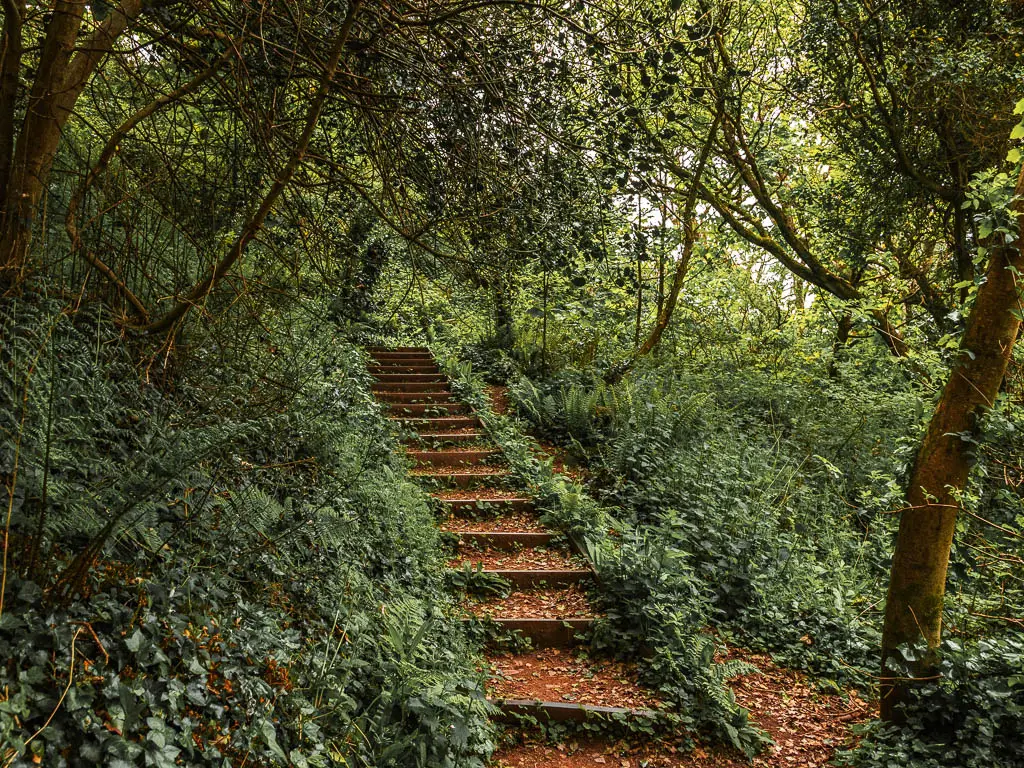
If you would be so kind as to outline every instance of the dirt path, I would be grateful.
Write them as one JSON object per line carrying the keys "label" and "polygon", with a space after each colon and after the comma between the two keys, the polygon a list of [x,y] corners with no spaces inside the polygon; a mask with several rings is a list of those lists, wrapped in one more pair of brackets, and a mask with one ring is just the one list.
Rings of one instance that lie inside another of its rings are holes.
{"label": "dirt path", "polygon": [[[500,475],[504,464],[493,456],[476,458],[472,451],[488,443],[482,421],[449,393],[448,381],[425,348],[371,351],[379,384],[373,391],[391,407],[392,417],[415,431],[408,445],[419,465],[412,475],[433,482],[434,495],[447,509],[442,527],[460,538],[458,554],[450,560],[451,567],[473,566],[514,584],[510,596],[466,596],[466,616],[485,615],[510,629],[517,628],[533,641],[533,649],[517,653],[492,651],[487,654],[488,694],[499,707],[533,707],[528,711],[542,719],[560,705],[622,707],[622,713],[659,708],[657,698],[637,683],[635,665],[592,658],[563,621],[570,619],[583,629],[595,617],[586,594],[592,585],[577,579],[562,583],[559,576],[589,568],[589,564],[563,541],[552,539],[537,517],[531,498],[520,490],[503,486],[460,487],[451,471],[454,465],[462,476]],[[869,706],[855,696],[845,699],[816,692],[801,674],[775,666],[767,657],[732,649],[728,658],[741,658],[757,666],[763,674],[739,677],[732,685],[738,700],[775,742],[752,762],[756,766],[813,768],[826,765],[837,749],[850,742],[850,724],[870,718]],[[697,744],[692,750],[668,741],[620,742],[594,737],[552,745],[536,741],[536,736],[513,729],[507,733],[510,743],[496,753],[494,763],[501,768],[579,768],[604,765],[625,768],[739,767],[752,765],[739,752],[720,745]],[[582,481],[586,472],[567,452],[541,441],[536,452],[551,459],[554,471]],[[509,413],[508,388],[493,386],[486,389],[495,413]]]}

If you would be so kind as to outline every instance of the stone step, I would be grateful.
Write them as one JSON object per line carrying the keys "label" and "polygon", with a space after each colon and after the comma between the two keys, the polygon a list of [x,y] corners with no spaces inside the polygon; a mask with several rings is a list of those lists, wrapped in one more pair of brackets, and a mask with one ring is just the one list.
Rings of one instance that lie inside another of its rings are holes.
{"label": "stone step", "polygon": [[553,537],[552,533],[540,532],[502,531],[481,530],[468,532],[464,531],[458,533],[461,542],[465,544],[480,547],[489,547],[501,550],[513,550],[532,547],[543,547],[549,545]]}
{"label": "stone step", "polygon": [[393,347],[371,346],[366,348],[366,351],[372,354],[376,352],[379,353],[413,353],[420,354],[429,353],[428,347],[417,347],[405,346]]}
{"label": "stone step", "polygon": [[450,403],[389,403],[389,413],[393,416],[408,416],[441,417],[470,413],[471,409],[469,405],[459,402]]}
{"label": "stone step", "polygon": [[448,430],[481,427],[481,422],[477,416],[408,417],[402,416],[395,416],[404,426],[415,431],[422,436],[431,435]]}
{"label": "stone step", "polygon": [[471,450],[407,450],[407,455],[415,461],[417,467],[459,467],[480,465],[485,463],[490,459],[500,457],[503,452],[499,449],[475,449]]}
{"label": "stone step", "polygon": [[455,516],[475,516],[474,513],[491,512],[496,514],[532,512],[535,508],[533,499],[524,497],[497,497],[482,495],[475,498],[446,499],[440,497],[439,501],[444,504],[450,513]]}
{"label": "stone step", "polygon": [[377,380],[379,384],[434,383],[439,383],[446,384],[449,380],[444,374],[438,373],[371,373]]}
{"label": "stone step", "polygon": [[403,364],[395,364],[381,365],[369,365],[367,369],[372,375],[383,375],[400,373],[405,374],[427,374],[440,375],[440,370],[436,364],[409,365]]}
{"label": "stone step", "polygon": [[505,579],[516,587],[523,588],[529,588],[543,586],[566,586],[579,583],[594,578],[594,572],[589,569],[545,569],[532,570],[484,569],[482,573],[493,574]]}
{"label": "stone step", "polygon": [[591,629],[594,619],[588,618],[555,619],[551,618],[511,618],[489,617],[487,620],[499,626],[504,634],[518,632],[521,636],[530,640],[534,649],[555,648],[568,648],[576,645],[581,641],[577,638]]}
{"label": "stone step", "polygon": [[389,381],[387,382],[379,382],[371,386],[371,392],[375,394],[384,393],[443,393],[450,394],[451,392],[446,382],[432,381]]}
{"label": "stone step", "polygon": [[625,721],[639,721],[648,722],[662,720],[661,714],[655,710],[638,709],[523,699],[488,699],[491,703],[498,707],[504,717],[510,719],[521,717],[534,718],[542,724],[548,722],[569,723],[580,723],[596,720],[619,722]]}

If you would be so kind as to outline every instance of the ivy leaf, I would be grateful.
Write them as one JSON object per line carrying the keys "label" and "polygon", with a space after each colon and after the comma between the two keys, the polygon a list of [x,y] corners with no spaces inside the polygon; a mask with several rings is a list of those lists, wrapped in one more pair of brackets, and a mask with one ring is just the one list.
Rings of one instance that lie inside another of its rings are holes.
{"label": "ivy leaf", "polygon": [[263,721],[261,728],[261,734],[266,745],[275,756],[287,762],[287,756],[279,744],[276,738],[276,730],[274,724],[268,719]]}
{"label": "ivy leaf", "polygon": [[137,629],[130,637],[125,640],[125,645],[130,652],[136,653],[140,650],[142,643],[145,638],[140,629]]}
{"label": "ivy leaf", "polygon": [[1017,124],[1012,130],[1010,136],[1011,139],[1019,139],[1024,138],[1024,122]]}

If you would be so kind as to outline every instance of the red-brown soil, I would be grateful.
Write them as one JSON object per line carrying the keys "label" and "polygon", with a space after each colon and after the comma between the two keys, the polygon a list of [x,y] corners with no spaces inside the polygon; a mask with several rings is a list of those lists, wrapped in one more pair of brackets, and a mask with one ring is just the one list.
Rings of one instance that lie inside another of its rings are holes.
{"label": "red-brown soil", "polygon": [[595,615],[589,604],[584,591],[578,584],[560,588],[551,588],[515,591],[505,598],[495,598],[483,600],[470,600],[465,604],[468,610],[479,616],[489,616],[499,618],[590,618]]}
{"label": "red-brown soil", "polygon": [[508,388],[503,386],[493,385],[485,386],[485,392],[490,401],[491,408],[495,413],[500,415],[507,414],[511,407],[510,401],[508,397]]}
{"label": "red-brown soil", "polygon": [[416,477],[445,475],[454,473],[463,474],[478,474],[482,475],[497,474],[503,477],[511,475],[508,471],[498,468],[493,465],[485,464],[474,465],[455,467],[418,468],[411,470],[410,475]]}
{"label": "red-brown soil", "polygon": [[775,743],[767,746],[752,762],[732,748],[721,745],[698,744],[693,750],[682,750],[672,741],[642,741],[610,743],[603,739],[588,738],[552,745],[528,737],[523,743],[502,748],[494,757],[497,768],[591,768],[602,764],[616,768],[781,768],[823,768],[829,764],[837,749],[848,748],[852,741],[850,725],[871,719],[873,708],[853,692],[847,698],[815,691],[803,674],[778,667],[767,656],[733,651],[729,658],[742,658],[759,667],[761,674],[743,676],[732,683],[739,702],[750,711],[752,720],[769,734]]}
{"label": "red-brown soil", "polygon": [[482,562],[487,570],[501,569],[514,570],[580,570],[589,567],[583,558],[556,549],[526,548],[517,552],[493,549],[472,549],[463,545],[458,556],[449,561],[449,567],[461,569],[465,562],[477,563]]}
{"label": "red-brown soil", "polygon": [[479,532],[494,531],[517,532],[543,532],[549,530],[539,522],[536,516],[529,513],[506,513],[491,517],[487,517],[487,509],[477,510],[480,517],[476,519],[449,517],[440,525],[443,530],[454,532]]}
{"label": "red-brown soil", "polygon": [[506,499],[518,499],[529,498],[527,494],[520,490],[513,490],[486,488],[469,490],[463,489],[448,489],[431,494],[436,498],[443,500],[457,500],[478,499],[482,501],[490,501]]}
{"label": "red-brown soil", "polygon": [[659,703],[652,694],[637,685],[635,671],[631,665],[616,661],[591,659],[585,654],[556,649],[545,649],[523,654],[490,657],[492,676],[488,683],[489,695],[499,698],[537,700],[646,709],[656,708]]}

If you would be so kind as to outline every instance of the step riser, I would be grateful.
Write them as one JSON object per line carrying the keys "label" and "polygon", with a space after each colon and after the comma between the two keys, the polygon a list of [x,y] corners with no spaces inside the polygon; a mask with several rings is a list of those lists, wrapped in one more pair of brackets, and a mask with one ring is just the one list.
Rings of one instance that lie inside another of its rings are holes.
{"label": "step riser", "polygon": [[593,624],[593,619],[514,619],[492,618],[490,620],[501,627],[504,633],[518,632],[523,638],[528,638],[534,648],[569,648],[581,643],[579,636],[589,631]]}
{"label": "step riser", "polygon": [[459,474],[451,475],[434,475],[428,476],[418,475],[413,478],[427,488],[438,490],[490,488],[501,488],[512,481],[505,475]]}
{"label": "step riser", "polygon": [[445,383],[439,382],[381,382],[374,384],[371,389],[372,394],[393,393],[418,393],[441,394],[452,394]]}
{"label": "step riser", "polygon": [[419,365],[415,366],[409,365],[392,365],[384,366],[378,365],[368,366],[369,372],[374,375],[401,374],[423,374],[440,375],[440,369],[435,365]]}
{"label": "step riser", "polygon": [[408,357],[402,358],[378,357],[374,357],[372,364],[380,367],[403,366],[437,366],[436,362],[433,358],[427,357],[418,358]]}
{"label": "step riser", "polygon": [[486,436],[479,432],[470,432],[470,433],[446,435],[442,433],[432,435],[428,433],[418,435],[405,441],[405,445],[411,448],[427,450],[438,450],[449,446],[456,447],[484,440]]}
{"label": "step riser", "polygon": [[430,419],[411,417],[404,417],[398,416],[397,420],[401,421],[405,427],[416,431],[422,436],[428,436],[433,433],[449,431],[455,429],[474,428],[481,427],[478,417],[468,416],[443,417]]}
{"label": "step riser", "polygon": [[453,397],[450,392],[435,392],[431,393],[423,392],[377,392],[373,393],[378,400],[382,402],[402,404],[405,403],[415,404],[438,403],[458,403]]}
{"label": "step riser", "polygon": [[463,403],[429,403],[425,404],[389,404],[389,413],[394,416],[410,416],[443,417],[451,415],[466,414],[470,412],[469,406]]}
{"label": "step riser", "polygon": [[483,450],[479,451],[407,451],[408,455],[415,461],[417,467],[429,468],[478,466],[500,458],[502,452],[495,450]]}
{"label": "step riser", "polygon": [[483,516],[495,516],[512,513],[529,513],[535,511],[534,502],[529,499],[506,499],[487,501],[472,499],[442,499],[441,502],[445,505],[447,512],[456,517],[471,518]]}
{"label": "step riser", "polygon": [[537,587],[542,585],[551,587],[567,586],[591,580],[594,574],[589,570],[485,570],[484,573],[495,573],[510,582],[516,587],[523,588]]}
{"label": "step riser", "polygon": [[552,534],[539,532],[485,531],[480,532],[463,532],[459,533],[460,542],[466,546],[478,548],[489,547],[494,549],[510,551],[525,548],[548,546],[552,540]]}
{"label": "step riser", "polygon": [[517,717],[532,717],[541,722],[581,723],[596,719],[620,721],[624,719],[646,722],[656,721],[660,718],[656,711],[589,705],[571,704],[560,702],[541,702],[529,700],[490,700],[498,706],[505,718],[510,719]]}
{"label": "step riser", "polygon": [[419,384],[423,383],[442,384],[447,384],[448,380],[446,376],[440,373],[432,374],[406,374],[384,373],[373,373],[379,384]]}

